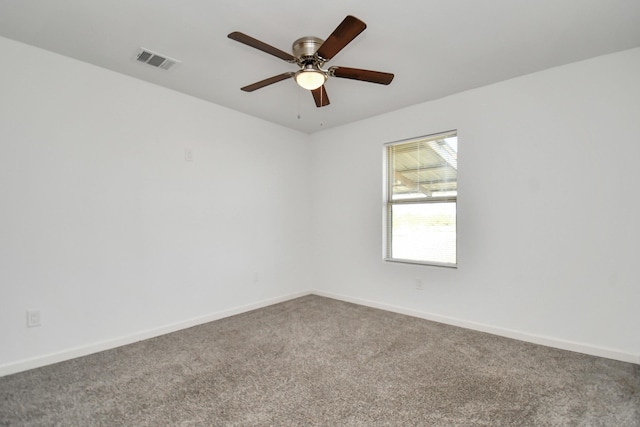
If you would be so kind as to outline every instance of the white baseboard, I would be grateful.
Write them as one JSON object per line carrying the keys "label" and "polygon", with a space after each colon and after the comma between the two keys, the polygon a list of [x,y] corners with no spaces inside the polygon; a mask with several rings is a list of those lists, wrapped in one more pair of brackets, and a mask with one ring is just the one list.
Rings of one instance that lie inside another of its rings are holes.
{"label": "white baseboard", "polygon": [[626,352],[619,350],[607,348],[545,336],[538,335],[484,324],[461,319],[433,314],[363,299],[323,291],[313,290],[312,294],[365,306],[375,308],[450,325],[483,332],[527,342],[565,350],[636,364],[640,364],[640,355]]}
{"label": "white baseboard", "polygon": [[630,363],[640,364],[640,355],[592,345],[532,334],[520,331],[497,327],[461,319],[428,313],[383,303],[318,290],[298,292],[253,303],[221,311],[152,329],[113,339],[89,344],[0,366],[0,377],[56,363],[137,342],[246,312],[283,302],[311,294],[424,319],[532,343]]}
{"label": "white baseboard", "polygon": [[185,329],[246,312],[283,302],[311,294],[307,291],[303,291],[273,298],[225,310],[167,325],[108,340],[92,343],[77,347],[0,366],[0,377],[72,359],[103,351]]}

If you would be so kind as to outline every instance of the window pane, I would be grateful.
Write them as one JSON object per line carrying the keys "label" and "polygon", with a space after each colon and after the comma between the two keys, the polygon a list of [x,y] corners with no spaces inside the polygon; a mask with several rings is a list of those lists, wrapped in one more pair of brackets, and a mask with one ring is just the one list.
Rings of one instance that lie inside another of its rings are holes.
{"label": "window pane", "polygon": [[444,203],[404,204],[391,206],[391,250],[390,257],[394,259],[418,261],[427,261],[439,263],[456,264],[456,202]]}
{"label": "window pane", "polygon": [[454,134],[438,137],[426,138],[406,143],[389,146],[390,174],[390,192],[391,200],[398,200],[445,197],[457,196],[457,138]]}

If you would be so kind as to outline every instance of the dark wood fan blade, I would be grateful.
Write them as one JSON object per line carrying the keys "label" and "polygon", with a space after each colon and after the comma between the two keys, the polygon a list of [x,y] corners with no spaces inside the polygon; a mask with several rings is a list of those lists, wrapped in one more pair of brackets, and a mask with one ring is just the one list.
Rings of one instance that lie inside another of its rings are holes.
{"label": "dark wood fan blade", "polygon": [[322,107],[326,106],[330,104],[325,87],[323,86],[311,91],[313,95],[313,97],[317,107]]}
{"label": "dark wood fan blade", "polygon": [[251,92],[266,86],[273,84],[291,77],[295,74],[294,73],[288,72],[280,75],[274,76],[247,86],[241,88],[241,90],[247,92]]}
{"label": "dark wood fan blade", "polygon": [[336,77],[358,80],[386,85],[390,84],[394,77],[394,74],[376,71],[336,66],[330,68],[332,75]]}
{"label": "dark wood fan blade", "polygon": [[240,32],[233,32],[228,34],[228,38],[239,42],[262,51],[275,56],[286,61],[295,62],[295,57],[288,53],[267,44],[261,41]]}
{"label": "dark wood fan blade", "polygon": [[328,61],[336,55],[341,50],[363,31],[366,29],[366,24],[354,16],[348,15],[324,42],[317,51],[317,55]]}

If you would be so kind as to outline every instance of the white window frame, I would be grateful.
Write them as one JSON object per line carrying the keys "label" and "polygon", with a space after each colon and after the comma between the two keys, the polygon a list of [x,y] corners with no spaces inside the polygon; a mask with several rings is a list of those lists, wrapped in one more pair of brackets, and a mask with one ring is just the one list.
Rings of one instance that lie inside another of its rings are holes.
{"label": "white window frame", "polygon": [[[383,257],[384,261],[403,263],[452,268],[458,268],[458,238],[457,215],[457,189],[455,196],[445,196],[421,199],[392,200],[392,187],[393,183],[390,177],[392,167],[389,152],[390,146],[415,143],[419,141],[432,141],[458,135],[457,129],[450,131],[427,135],[409,139],[391,142],[384,144],[384,157],[383,208]],[[456,263],[445,263],[436,261],[424,260],[418,260],[395,258],[392,255],[392,225],[391,210],[394,205],[419,204],[442,203],[450,203],[453,202],[456,204],[456,236],[455,241]]]}

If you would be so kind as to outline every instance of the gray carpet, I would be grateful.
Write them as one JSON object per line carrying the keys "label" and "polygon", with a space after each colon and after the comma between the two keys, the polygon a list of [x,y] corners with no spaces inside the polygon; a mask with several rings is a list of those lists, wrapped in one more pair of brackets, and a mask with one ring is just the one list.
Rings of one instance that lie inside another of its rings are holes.
{"label": "gray carpet", "polygon": [[315,296],[308,296],[149,340],[46,367],[0,378],[0,425],[127,426],[266,426],[310,425],[339,426],[640,426],[640,366],[544,347]]}

